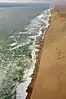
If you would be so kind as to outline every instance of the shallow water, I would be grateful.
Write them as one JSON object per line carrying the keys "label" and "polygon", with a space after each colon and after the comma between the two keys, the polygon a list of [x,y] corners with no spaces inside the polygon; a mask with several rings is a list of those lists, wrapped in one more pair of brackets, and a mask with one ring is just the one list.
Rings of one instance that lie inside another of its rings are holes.
{"label": "shallow water", "polygon": [[31,80],[30,76],[33,72],[35,61],[35,45],[36,37],[40,36],[42,34],[41,29],[42,28],[47,28],[49,24],[48,22],[49,20],[50,15],[51,17],[50,9],[48,10],[43,10],[49,8],[45,6],[46,7],[32,8],[10,8],[0,9],[0,41],[0,99],[14,99],[16,93],[16,99],[25,99],[26,95],[27,95],[26,90],[26,89],[29,84]]}

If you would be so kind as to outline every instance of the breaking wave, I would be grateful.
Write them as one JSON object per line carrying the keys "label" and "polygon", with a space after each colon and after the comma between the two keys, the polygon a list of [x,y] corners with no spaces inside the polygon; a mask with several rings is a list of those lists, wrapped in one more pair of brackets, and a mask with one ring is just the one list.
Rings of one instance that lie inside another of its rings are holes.
{"label": "breaking wave", "polygon": [[[0,99],[14,99],[16,97],[16,99],[25,99],[26,95],[27,95],[26,90],[31,81],[32,78],[29,76],[32,74],[35,67],[35,61],[36,63],[35,56],[35,49],[36,51],[35,46],[36,38],[42,34],[42,28],[45,31],[48,27],[49,26],[49,22],[51,15],[51,9],[46,9],[48,10],[44,10],[41,15],[38,15],[37,17],[32,20],[31,21],[29,25],[23,30],[25,31],[21,31],[18,33],[17,34],[16,30],[12,31],[8,37],[4,41],[0,42],[0,69],[1,67],[0,72]],[[16,96],[15,95],[16,93]]]}

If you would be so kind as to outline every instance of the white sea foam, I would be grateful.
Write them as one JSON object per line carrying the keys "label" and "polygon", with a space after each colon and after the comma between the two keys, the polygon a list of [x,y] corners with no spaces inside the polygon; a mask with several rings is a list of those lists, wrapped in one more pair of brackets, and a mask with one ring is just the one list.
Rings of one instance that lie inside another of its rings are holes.
{"label": "white sea foam", "polygon": [[20,32],[17,34],[21,34],[20,35],[24,33]]}
{"label": "white sea foam", "polygon": [[[27,95],[27,91],[26,93],[27,88],[30,83],[32,79],[30,76],[31,76],[32,73],[33,75],[33,71],[35,67],[36,58],[35,53],[37,51],[38,51],[40,50],[35,48],[38,47],[40,47],[40,45],[35,45],[36,37],[41,36],[42,32],[41,29],[44,28],[45,29],[44,33],[45,35],[45,31],[46,32],[49,25],[51,25],[49,23],[49,19],[51,16],[51,12],[50,14],[51,10],[49,9],[45,10],[44,11],[41,15],[40,15],[35,18],[31,21],[30,26],[29,24],[26,28],[27,30],[26,34],[28,31],[28,34],[35,33],[36,32],[36,28],[39,28],[37,35],[31,36],[29,36],[29,38],[33,38],[34,40],[34,44],[32,45],[33,47],[32,56],[32,60],[33,62],[31,68],[28,70],[24,71],[25,75],[22,77],[27,80],[23,82],[25,83],[22,83],[18,85],[16,90],[17,94],[16,95],[16,99],[25,99]],[[41,23],[44,22],[45,24],[45,26],[41,27]],[[43,37],[44,39],[44,36]]]}
{"label": "white sea foam", "polygon": [[15,46],[15,47],[9,49],[12,50],[17,49],[28,44],[29,44],[30,40],[29,40],[26,42],[21,44],[21,43],[16,46],[15,45],[18,43],[16,42],[12,44],[9,45],[11,46]]}
{"label": "white sea foam", "polygon": [[15,43],[10,44],[10,46],[14,46],[18,43],[17,42],[13,42]]}
{"label": "white sea foam", "polygon": [[11,39],[15,37],[16,36],[10,36],[7,38],[11,38]]}
{"label": "white sea foam", "polygon": [[[35,48],[33,48],[32,55],[32,60],[33,62],[31,68],[28,70],[24,71],[25,75],[24,73],[23,79],[26,79],[26,81],[24,81],[24,83],[19,84],[16,90],[17,92],[16,99],[25,99],[28,93],[26,92],[27,88],[29,85],[32,79],[30,76],[33,74],[33,71],[35,67],[35,61],[36,63],[35,54]],[[35,45],[35,44],[34,43],[34,45]],[[33,45],[33,47],[34,47],[34,46]]]}

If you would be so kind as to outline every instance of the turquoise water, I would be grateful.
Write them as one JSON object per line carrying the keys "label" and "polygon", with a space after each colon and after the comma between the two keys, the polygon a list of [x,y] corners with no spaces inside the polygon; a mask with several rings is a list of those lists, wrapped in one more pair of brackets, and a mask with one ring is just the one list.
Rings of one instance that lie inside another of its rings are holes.
{"label": "turquoise water", "polygon": [[[43,7],[39,6],[39,8],[35,7],[31,8],[0,8],[0,99],[14,99],[16,92],[17,94],[17,99],[24,99],[25,96],[19,96],[18,94],[18,90],[17,86],[18,86],[22,83],[23,83],[27,80],[25,75],[27,74],[27,79],[28,77],[28,73],[33,65],[33,64],[35,60],[35,41],[37,36],[40,36],[41,32],[40,31],[41,27],[45,28],[47,25],[49,20],[50,12],[49,10],[45,10],[45,11],[43,10],[48,8],[48,6]],[[16,90],[17,88],[17,92]]]}

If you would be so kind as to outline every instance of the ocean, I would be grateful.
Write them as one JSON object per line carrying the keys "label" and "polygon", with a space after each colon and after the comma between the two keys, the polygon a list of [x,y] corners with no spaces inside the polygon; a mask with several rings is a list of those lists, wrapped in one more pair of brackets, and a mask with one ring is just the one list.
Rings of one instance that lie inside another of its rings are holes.
{"label": "ocean", "polygon": [[42,34],[41,29],[44,28],[48,28],[49,22],[49,18],[51,15],[49,7],[49,5],[43,4],[39,4],[39,7],[38,4],[33,4],[32,6],[30,5],[26,6],[14,7],[1,7],[0,10],[0,99],[25,99],[25,98],[27,95],[26,90],[28,86],[31,81],[32,78],[30,77],[33,72],[33,71],[35,67],[35,61],[36,63],[35,54],[35,46],[36,38]]}

